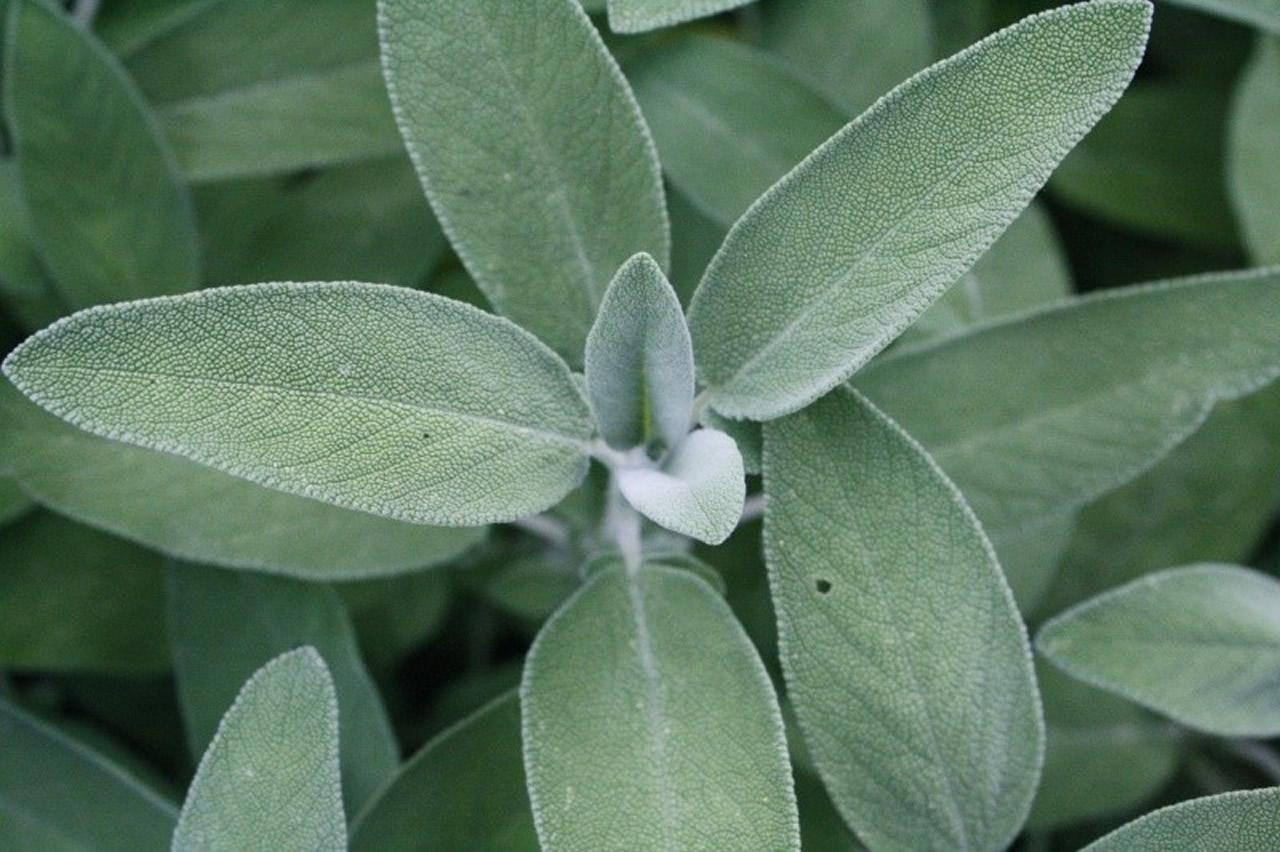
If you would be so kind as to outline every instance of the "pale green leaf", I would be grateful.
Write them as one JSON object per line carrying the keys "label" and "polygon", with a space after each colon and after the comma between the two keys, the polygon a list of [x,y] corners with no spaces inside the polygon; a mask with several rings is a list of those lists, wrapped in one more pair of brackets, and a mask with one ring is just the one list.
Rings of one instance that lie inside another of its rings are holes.
{"label": "pale green leaf", "polygon": [[918,444],[865,400],[842,389],[797,414],[765,425],[766,550],[788,695],[797,712],[810,751],[838,809],[864,842],[874,849],[988,850],[1005,848],[1023,825],[1035,791],[1043,754],[1043,725],[1025,630],[990,546],[963,498]]}
{"label": "pale green leaf", "polygon": [[338,709],[332,680],[319,654],[309,646],[277,656],[249,678],[223,717],[190,785],[173,838],[172,850],[226,850],[230,852],[317,852],[346,849],[346,823],[342,807],[339,773]]}
{"label": "pale green leaf", "polygon": [[613,273],[631,256],[645,250],[665,268],[668,257],[668,228],[656,155],[631,91],[588,18],[574,0],[532,0],[515,4],[503,0],[381,0],[379,7],[384,68],[398,123],[430,201],[472,277],[498,310],[537,335],[577,366],[599,303]]}
{"label": "pale green leaf", "polygon": [[586,383],[592,410],[602,437],[615,449],[629,449],[659,437],[667,447],[674,447],[689,430],[694,391],[694,363],[689,335],[679,300],[657,264],[649,255],[636,255],[619,269],[606,293],[586,344]]}
{"label": "pale green leaf", "polygon": [[1075,509],[1146,470],[1197,429],[1217,400],[1237,397],[1263,386],[1280,372],[1280,270],[1204,276],[1106,292],[979,327],[974,331],[887,356],[859,375],[855,384],[924,444],[964,494],[985,526],[1000,533],[1030,527]]}
{"label": "pale green leaf", "polygon": [[693,36],[670,42],[629,67],[629,77],[655,139],[664,169],[672,182],[717,222],[726,227],[738,219],[754,200],[846,122],[848,117],[767,54],[724,38]]}
{"label": "pale green leaf", "polygon": [[1154,573],[1080,604],[1046,623],[1037,634],[1036,647],[1049,660],[1074,677],[1147,706],[1190,727],[1213,734],[1243,736],[1275,736],[1280,734],[1280,582],[1256,571],[1231,566],[1205,564]]}
{"label": "pale green leaf", "polygon": [[439,631],[448,615],[452,596],[452,587],[445,572],[418,571],[393,577],[341,584],[336,587],[346,603],[356,630],[362,655],[375,673],[385,673],[393,670],[407,654]]}
{"label": "pale green leaf", "polygon": [[742,513],[745,491],[743,462],[734,440],[723,432],[704,428],[693,432],[673,448],[658,468],[645,466],[623,467],[617,473],[618,487],[628,502],[647,517],[665,528],[710,544],[719,544],[733,531]]}
{"label": "pale green leaf", "polygon": [[0,740],[4,749],[4,759],[0,761],[0,846],[6,849],[48,852],[78,852],[89,849],[105,852],[158,852],[166,849],[177,818],[177,806],[162,798],[120,766],[6,700],[0,698]]}
{"label": "pale green leaf", "polygon": [[689,572],[646,564],[632,577],[618,565],[597,573],[544,627],[527,658],[521,691],[525,764],[539,837],[546,852],[657,849],[703,850],[799,850],[798,826],[781,716],[765,668],[726,604],[710,587]]}
{"label": "pale green leaf", "polygon": [[[1229,140],[1228,185],[1245,240],[1253,257],[1261,263],[1280,263],[1280,161],[1280,67],[1280,36],[1260,39],[1237,90],[1232,111]],[[1280,21],[1280,3],[1276,16]]]}
{"label": "pale green leaf", "polygon": [[35,243],[61,295],[74,307],[193,289],[199,277],[196,234],[190,197],[177,176],[172,157],[146,104],[129,78],[99,42],[44,0],[13,0],[8,9],[5,98],[21,186]]}
{"label": "pale green leaf", "polygon": [[770,419],[799,409],[844,380],[887,345],[970,266],[1020,212],[1068,150],[1118,98],[1134,72],[1145,45],[1151,10],[1146,0],[1096,0],[1035,15],[912,78],[823,145],[766,193],[732,229],[699,287],[689,313],[699,373],[720,413],[737,418]]}
{"label": "pale green leaf", "polygon": [[701,413],[701,424],[726,433],[734,439],[742,459],[745,472],[754,475],[760,474],[762,468],[761,461],[763,450],[763,438],[761,424],[752,421],[731,420],[718,414],[708,406]]}
{"label": "pale green leaf", "polygon": [[563,362],[533,337],[504,320],[438,296],[382,285],[332,283],[328,284],[271,284],[213,289],[190,295],[101,307],[81,312],[33,336],[5,359],[4,370],[19,388],[52,412],[96,434],[184,456],[259,484],[350,508],[421,523],[472,525],[516,518],[546,509],[579,483],[586,469],[585,446],[591,431],[589,414]]}
{"label": "pale green leaf", "polygon": [[435,737],[407,762],[393,781],[352,823],[351,846],[355,852],[380,852],[390,849],[407,852],[538,852],[538,843],[526,790],[521,748],[520,707],[516,693],[509,692]]}
{"label": "pale green leaf", "polygon": [[1167,1],[1221,16],[1227,19],[1253,25],[1275,33],[1280,33],[1280,0],[1167,0]]}
{"label": "pale green leaf", "polygon": [[0,664],[7,668],[55,671],[93,671],[140,674],[166,670],[170,663],[164,625],[162,557],[134,545],[43,511],[34,511],[3,529],[3,568],[0,572]]}
{"label": "pale green leaf", "polygon": [[1059,570],[1059,565],[1070,544],[1076,521],[1074,513],[1045,518],[1033,524],[1018,529],[992,529],[988,533],[1000,564],[1021,611],[1025,614],[1033,612],[1050,589]]}
{"label": "pale green leaf", "polygon": [[[16,161],[11,158],[0,162],[0,299],[16,321],[29,329],[42,327],[64,315],[67,311],[35,249],[28,214],[21,196]],[[0,21],[3,21],[3,8],[0,6]]]}
{"label": "pale green leaf", "polygon": [[328,586],[194,565],[174,564],[168,571],[168,623],[180,700],[189,746],[197,757],[205,751],[223,715],[248,677],[264,664],[280,654],[305,645],[313,647],[324,660],[333,680],[337,698],[344,800],[353,814],[394,775],[399,763],[399,751],[385,709],[359,654],[355,634],[341,598]]}
{"label": "pale green leaf", "polygon": [[496,606],[536,625],[541,625],[580,585],[578,566],[569,561],[568,555],[553,551],[504,561],[500,568],[482,584],[481,591],[485,598]]}
{"label": "pale green leaf", "polygon": [[607,0],[608,21],[611,29],[619,33],[637,33],[671,26],[720,13],[747,4],[753,0]]}
{"label": "pale green leaf", "polygon": [[679,295],[683,306],[688,304],[709,262],[723,241],[725,234],[725,229],[696,208],[678,189],[668,186],[667,193],[672,235],[670,280]]}
{"label": "pale green leaf", "polygon": [[1277,839],[1280,835],[1280,788],[1271,788],[1232,792],[1190,800],[1157,810],[1128,824],[1086,847],[1085,852],[1246,852],[1269,852],[1278,848]]}
{"label": "pale green leaf", "polygon": [[18,483],[38,502],[65,515],[180,559],[318,580],[352,579],[402,573],[447,562],[483,539],[485,528],[444,528],[397,521],[266,488],[181,457],[95,436],[48,414],[7,384],[0,388],[0,454],[11,460]]}

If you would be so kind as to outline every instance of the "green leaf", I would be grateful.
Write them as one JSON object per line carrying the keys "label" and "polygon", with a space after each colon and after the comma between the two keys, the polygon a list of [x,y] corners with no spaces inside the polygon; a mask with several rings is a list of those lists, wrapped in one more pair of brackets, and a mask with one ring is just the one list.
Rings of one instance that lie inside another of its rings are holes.
{"label": "green leaf", "polygon": [[704,428],[691,433],[671,450],[658,469],[646,466],[624,467],[617,471],[618,488],[630,504],[647,517],[665,528],[710,544],[719,544],[732,532],[741,516],[745,497],[745,487],[743,463],[734,440],[723,432]]}
{"label": "green leaf", "polygon": [[886,346],[975,261],[1024,207],[1065,153],[1121,95],[1143,53],[1151,10],[1146,0],[1097,0],[1035,15],[914,77],[827,142],[765,194],[732,229],[695,294],[689,317],[697,363],[713,405],[728,417],[766,420],[797,410],[840,383]]}
{"label": "green leaf", "polygon": [[1199,565],[1157,572],[1087,601],[1047,622],[1037,634],[1036,649],[1064,671],[1085,682],[1136,701],[1197,730],[1227,736],[1277,736],[1280,729],[1280,582],[1256,571],[1225,565]]}
{"label": "green leaf", "polygon": [[128,77],[100,43],[44,0],[13,0],[8,11],[5,98],[22,191],[36,244],[58,290],[73,307],[192,289],[198,284],[198,256],[192,205],[149,109]]}
{"label": "green leaf", "polygon": [[167,849],[178,810],[122,768],[6,700],[0,698],[0,742],[4,743],[5,760],[0,760],[0,847],[55,852],[90,849],[121,852],[144,852]]}
{"label": "green leaf", "polygon": [[1181,748],[1178,732],[1172,724],[1159,721],[1129,702],[1091,688],[1060,674],[1050,666],[1037,666],[1037,678],[1043,699],[1047,730],[1046,757],[1039,789],[1027,825],[1034,830],[1046,830],[1127,813],[1153,798],[1172,779],[1178,767]]}
{"label": "green leaf", "polygon": [[1043,725],[1025,630],[987,539],[961,496],[919,445],[861,397],[842,389],[797,414],[765,425],[766,550],[788,696],[796,709],[807,745],[838,809],[864,842],[873,848],[973,850],[1005,848],[1021,828],[1035,792],[1043,754]]}
{"label": "green leaf", "polygon": [[848,120],[845,115],[769,55],[725,38],[696,36],[679,39],[649,54],[627,70],[655,139],[666,174],[698,207],[726,227],[739,218],[752,202]]}
{"label": "green leaf", "polygon": [[20,517],[31,509],[34,505],[15,479],[9,476],[0,476],[0,525],[7,524]]}
{"label": "green leaf", "polygon": [[516,694],[510,691],[434,738],[407,762],[391,784],[352,822],[351,847],[356,852],[379,852],[390,849],[421,852],[467,850],[477,852],[538,852],[538,843],[526,789],[521,754],[520,707]]}
{"label": "green leaf", "polygon": [[992,530],[988,534],[1021,613],[1033,612],[1050,589],[1059,571],[1059,565],[1070,544],[1076,521],[1074,513],[1047,518],[1040,522],[1014,530]]}
{"label": "green leaf", "polygon": [[159,555],[44,511],[35,511],[3,529],[3,568],[0,572],[0,665],[13,669],[139,673],[163,671],[170,665],[164,625],[162,560]]}
{"label": "green leaf", "polygon": [[[39,328],[61,317],[67,310],[56,292],[34,245],[28,213],[21,197],[16,160],[0,160],[0,299],[16,321],[29,329]],[[0,23],[4,20],[3,8],[0,8]]]}
{"label": "green leaf", "polygon": [[381,699],[362,661],[352,625],[340,596],[328,586],[178,563],[168,570],[168,622],[183,716],[192,753],[197,756],[205,751],[224,713],[247,678],[275,656],[306,644],[317,650],[331,674],[338,701],[343,789],[348,810],[354,813],[395,774],[399,761],[399,750]]}
{"label": "green leaf", "polygon": [[679,190],[669,186],[667,192],[672,234],[671,265],[670,281],[680,297],[682,305],[688,304],[708,264],[724,239],[725,229],[696,208]]}
{"label": "green leaf", "polygon": [[1017,530],[1061,516],[1145,471],[1203,423],[1215,401],[1248,394],[1280,374],[1280,270],[1255,271],[1206,276],[1109,291],[984,326],[965,334],[888,356],[860,374],[855,384],[924,444],[964,494],[985,526],[995,531]]}
{"label": "green leaf", "polygon": [[688,433],[694,393],[694,363],[689,335],[679,300],[657,264],[649,255],[637,255],[621,267],[610,284],[586,343],[586,384],[593,413],[604,440],[615,449],[626,449],[647,443],[651,438],[661,438],[667,447],[673,447]]}
{"label": "green leaf", "polygon": [[447,562],[485,538],[485,528],[445,528],[412,524],[355,511],[266,488],[181,457],[97,437],[48,414],[7,384],[0,386],[0,454],[12,461],[16,481],[39,503],[82,522],[178,558],[316,580],[350,579],[396,574]]}
{"label": "green leaf", "polygon": [[761,461],[763,450],[763,438],[761,424],[752,421],[731,420],[718,414],[708,406],[700,415],[702,424],[725,433],[734,439],[742,459],[745,472],[754,475],[760,474],[762,468]]}
{"label": "green leaf", "polygon": [[[1260,39],[1237,90],[1232,110],[1228,148],[1228,186],[1245,240],[1253,257],[1259,262],[1280,264],[1280,174],[1275,165],[1280,159],[1280,135],[1275,131],[1280,125],[1280,37]],[[1280,3],[1276,16],[1280,20]]]}
{"label": "green leaf", "polygon": [[1086,847],[1085,852],[1234,852],[1275,849],[1276,815],[1280,807],[1280,787],[1262,789],[1232,792],[1190,800],[1157,810],[1128,824]]}
{"label": "green leaf", "polygon": [[333,684],[321,656],[308,646],[273,658],[247,681],[224,716],[190,786],[173,839],[173,850],[207,849],[272,852],[346,850],[346,823],[342,808],[339,772],[338,711]]}
{"label": "green leaf", "polygon": [[350,508],[419,523],[471,525],[516,518],[549,508],[577,484],[587,470],[586,446],[591,430],[588,412],[563,362],[528,334],[504,320],[441,297],[393,287],[345,282],[215,288],[190,295],[101,307],[81,312],[31,337],[4,361],[4,371],[19,388],[52,412],[96,434],[184,456],[259,484]]}
{"label": "green leaf", "polygon": [[1280,3],[1275,0],[1167,0],[1171,2],[1217,15],[1227,19],[1255,26],[1280,34]]}
{"label": "green leaf", "polygon": [[485,598],[496,606],[533,624],[540,625],[581,585],[577,566],[571,563],[568,556],[555,552],[546,552],[509,561],[505,560],[495,573],[482,584],[481,591]]}
{"label": "green leaf", "polygon": [[615,270],[632,255],[645,250],[665,268],[668,256],[668,228],[657,159],[630,89],[587,17],[573,0],[543,0],[514,4],[501,0],[460,3],[449,0],[379,0],[384,69],[400,129],[431,203],[470,273],[496,309],[539,336],[576,366],[603,294]]}
{"label": "green leaf", "polygon": [[753,0],[608,0],[607,7],[610,28],[617,33],[637,33],[672,26],[699,18],[711,16],[747,4]]}
{"label": "green leaf", "polygon": [[393,577],[338,585],[337,590],[345,601],[356,630],[361,651],[369,666],[378,675],[394,669],[408,653],[439,631],[448,615],[451,598],[451,586],[445,571],[420,571]]}
{"label": "green leaf", "polygon": [[799,849],[798,826],[781,716],[765,668],[724,601],[701,580],[686,571],[646,564],[632,577],[619,564],[596,574],[544,627],[527,657],[521,690],[525,764],[539,837],[546,852],[649,848],[692,850]]}

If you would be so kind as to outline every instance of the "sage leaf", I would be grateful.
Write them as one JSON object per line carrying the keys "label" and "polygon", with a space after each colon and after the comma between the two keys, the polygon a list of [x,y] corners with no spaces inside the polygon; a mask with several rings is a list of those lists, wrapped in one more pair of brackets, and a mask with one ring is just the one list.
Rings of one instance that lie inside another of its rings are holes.
{"label": "sage leaf", "polygon": [[762,469],[763,437],[760,424],[751,421],[739,420],[731,420],[718,414],[708,406],[701,412],[701,421],[704,425],[728,434],[735,441],[742,459],[745,472],[754,475],[760,474]]}
{"label": "sage leaf", "polygon": [[647,443],[651,438],[661,438],[667,447],[674,447],[689,430],[694,393],[694,366],[689,334],[679,300],[657,264],[649,255],[636,255],[619,269],[602,301],[600,311],[585,344],[586,382],[591,407],[602,436],[614,449],[626,449]]}
{"label": "sage leaf", "polygon": [[378,676],[391,672],[406,655],[439,632],[449,612],[452,596],[450,578],[442,571],[419,571],[392,577],[339,584],[336,588],[345,602],[356,630],[360,649],[371,670]]}
{"label": "sage leaf", "polygon": [[497,310],[534,333],[577,367],[601,298],[615,269],[642,250],[666,267],[670,242],[659,169],[648,132],[626,81],[576,0],[537,0],[513,4],[502,0],[458,3],[448,0],[380,0],[383,66],[399,127],[430,202],[472,277]]}
{"label": "sage leaf", "polygon": [[1145,45],[1151,9],[1145,0],[1095,0],[1034,15],[911,79],[825,143],[771,189],[734,225],[696,292],[689,315],[697,365],[713,406],[728,417],[767,420],[798,410],[843,381],[887,345],[974,262],[1031,199],[1063,156],[1119,97],[1135,71]]}
{"label": "sage leaf", "polygon": [[1197,565],[1154,573],[1088,601],[1048,621],[1037,634],[1036,648],[1055,665],[1074,677],[1144,705],[1197,730],[1228,736],[1276,736],[1280,729],[1280,583],[1256,571],[1227,565]]}
{"label": "sage leaf", "polygon": [[5,76],[6,106],[21,186],[35,243],[57,289],[74,309],[103,302],[191,290],[199,283],[198,253],[192,205],[153,117],[132,82],[100,43],[45,0],[15,0],[9,4]]}
{"label": "sage leaf", "polygon": [[[16,161],[12,158],[0,162],[0,300],[16,322],[28,329],[39,328],[63,316],[68,311],[54,287],[35,247],[28,211],[22,198]],[[5,17],[0,10],[0,22]]]}
{"label": "sage leaf", "polygon": [[895,424],[856,394],[842,389],[797,414],[765,424],[765,548],[778,624],[780,654],[788,689],[808,747],[838,810],[870,849],[1004,849],[1023,825],[1036,788],[1043,754],[1043,724],[1025,630],[992,551],[971,510],[924,450]]}
{"label": "sage leaf", "polygon": [[318,283],[215,288],[190,295],[95,308],[70,317],[33,336],[7,357],[3,369],[19,388],[50,411],[94,433],[144,447],[179,454],[261,485],[419,524],[475,525],[537,513],[555,503],[579,482],[587,469],[586,446],[591,430],[589,415],[564,363],[531,336],[502,319],[437,296],[388,286],[347,283]]}
{"label": "sage leaf", "polygon": [[1280,806],[1280,788],[1272,787],[1257,790],[1237,791],[1189,800],[1154,811],[1118,829],[1086,847],[1083,852],[1229,852],[1243,850],[1266,850],[1274,848],[1276,836],[1276,814]]}
{"label": "sage leaf", "polygon": [[692,850],[799,849],[798,826],[781,716],[765,668],[726,604],[707,584],[687,571],[645,564],[632,577],[618,564],[599,572],[547,622],[528,655],[521,688],[525,765],[539,839],[546,852],[648,848]]}
{"label": "sage leaf", "polygon": [[676,188],[668,186],[667,194],[672,233],[671,282],[680,297],[682,305],[687,305],[709,262],[723,241],[726,232],[724,228],[698,209]]}
{"label": "sage leaf", "polygon": [[177,563],[168,569],[168,619],[179,697],[191,752],[198,757],[205,751],[225,711],[249,676],[274,657],[304,645],[313,647],[324,660],[333,680],[337,698],[344,800],[353,814],[397,772],[399,748],[376,688],[362,662],[352,625],[340,596],[330,587],[286,579]]}
{"label": "sage leaf", "polygon": [[124,768],[0,697],[0,742],[4,743],[5,759],[0,762],[0,844],[9,849],[52,850],[95,849],[107,852],[158,852],[166,849],[177,818],[177,806],[156,794]]}
{"label": "sage leaf", "polygon": [[80,521],[179,559],[316,580],[354,579],[398,574],[447,562],[484,538],[485,528],[446,528],[407,523],[351,510],[266,488],[181,457],[95,436],[45,412],[7,383],[0,387],[0,454],[12,461],[16,481],[40,504]]}
{"label": "sage leaf", "polygon": [[[1280,136],[1275,130],[1280,124],[1280,37],[1260,38],[1235,95],[1229,134],[1228,186],[1245,240],[1253,257],[1261,263],[1280,263],[1280,178],[1274,164],[1280,161]],[[1277,31],[1280,32],[1280,4],[1277,4]]]}
{"label": "sage leaf", "polygon": [[1280,374],[1280,272],[1274,269],[1204,276],[1104,292],[987,325],[929,345],[891,354],[860,374],[854,384],[923,443],[964,494],[988,530],[1016,530],[1071,511],[1148,469],[1203,423],[1215,401],[1246,395]]}
{"label": "sage leaf", "polygon": [[0,525],[6,524],[20,517],[31,509],[34,505],[15,479],[8,475],[0,477]]}
{"label": "sage leaf", "polygon": [[223,717],[193,779],[173,837],[172,849],[262,850],[310,852],[346,849],[346,824],[341,801],[338,747],[338,713],[333,684],[323,661],[314,649],[306,647],[280,655],[263,666],[247,681]]}
{"label": "sage leaf", "polygon": [[1167,0],[1170,2],[1218,15],[1226,19],[1252,25],[1274,33],[1280,33],[1280,4],[1275,0]]}
{"label": "sage leaf", "polygon": [[679,39],[650,54],[628,69],[631,82],[655,139],[666,175],[702,210],[724,227],[733,224],[757,197],[848,121],[844,114],[769,55],[725,38],[696,36]]}
{"label": "sage leaf", "polygon": [[352,822],[351,847],[356,852],[377,852],[388,849],[425,852],[454,852],[459,849],[480,852],[538,852],[539,848],[526,788],[521,749],[520,704],[514,690],[493,701],[432,739],[406,763],[392,783]]}
{"label": "sage leaf", "polygon": [[0,579],[0,665],[7,669],[64,672],[96,672],[138,675],[164,671],[171,665],[164,624],[163,566],[161,557],[129,543],[39,509],[3,528],[4,556]]}
{"label": "sage leaf", "polygon": [[691,433],[671,450],[659,469],[643,466],[619,468],[617,475],[618,486],[627,502],[647,517],[665,528],[710,544],[719,544],[734,530],[741,515],[745,498],[745,485],[742,458],[733,439],[723,432],[704,428]]}
{"label": "sage leaf", "polygon": [[747,4],[752,0],[607,0],[608,21],[612,31],[620,33],[637,33],[671,26],[699,18],[709,16]]}

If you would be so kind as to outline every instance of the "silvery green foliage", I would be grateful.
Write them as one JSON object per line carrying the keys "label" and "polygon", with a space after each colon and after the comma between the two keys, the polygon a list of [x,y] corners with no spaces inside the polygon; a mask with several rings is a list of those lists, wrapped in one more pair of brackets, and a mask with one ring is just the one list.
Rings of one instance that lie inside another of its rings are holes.
{"label": "silvery green foliage", "polygon": [[621,33],[635,33],[669,26],[718,13],[747,4],[753,0],[607,0],[608,21],[612,30]]}
{"label": "silvery green foliage", "polygon": [[1276,0],[1167,0],[1167,1],[1206,11],[1233,20],[1259,27],[1274,33],[1280,33],[1280,2]]}
{"label": "silvery green foliage", "polygon": [[[1233,110],[1230,141],[1229,183],[1241,227],[1253,256],[1260,263],[1280,263],[1280,207],[1274,200],[1280,193],[1280,176],[1274,166],[1280,156],[1280,134],[1276,131],[1280,120],[1280,34],[1269,37],[1260,37],[1237,93]],[[1276,4],[1277,29],[1280,33],[1280,4]]]}
{"label": "silvery green foliage", "polygon": [[745,495],[743,462],[734,440],[726,434],[713,429],[699,429],[689,435],[673,448],[659,468],[655,469],[647,466],[621,467],[617,474],[618,488],[629,503],[644,515],[665,528],[710,544],[719,544],[734,530],[742,513]]}
{"label": "silvery green foliage", "polygon": [[1239,852],[1244,849],[1265,852],[1275,849],[1278,835],[1277,814],[1280,810],[1280,788],[1272,788],[1232,792],[1190,800],[1155,811],[1126,825],[1087,847],[1083,852]]}

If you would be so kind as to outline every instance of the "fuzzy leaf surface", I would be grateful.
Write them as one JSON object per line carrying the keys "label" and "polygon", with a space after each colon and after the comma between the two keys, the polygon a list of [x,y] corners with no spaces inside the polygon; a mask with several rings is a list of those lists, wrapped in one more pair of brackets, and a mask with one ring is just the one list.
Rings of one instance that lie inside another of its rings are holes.
{"label": "fuzzy leaf surface", "polygon": [[719,544],[734,530],[741,515],[745,497],[743,461],[733,437],[713,429],[700,429],[691,433],[672,450],[660,468],[637,467],[619,469],[618,486],[627,501],[644,515],[665,528],[710,544]]}
{"label": "fuzzy leaf surface", "polygon": [[720,13],[752,2],[752,0],[608,0],[607,7],[609,26],[616,33],[637,33],[671,26]]}
{"label": "fuzzy leaf surface", "polygon": [[[1245,240],[1254,259],[1262,263],[1280,263],[1280,169],[1275,168],[1280,159],[1280,55],[1280,35],[1260,38],[1235,95],[1228,145],[1228,185]],[[1277,3],[1277,31],[1280,32],[1280,3]]]}
{"label": "fuzzy leaf surface", "polygon": [[1280,787],[1232,792],[1189,800],[1154,811],[1118,829],[1086,847],[1082,852],[1239,852],[1243,850],[1272,850],[1280,833]]}

